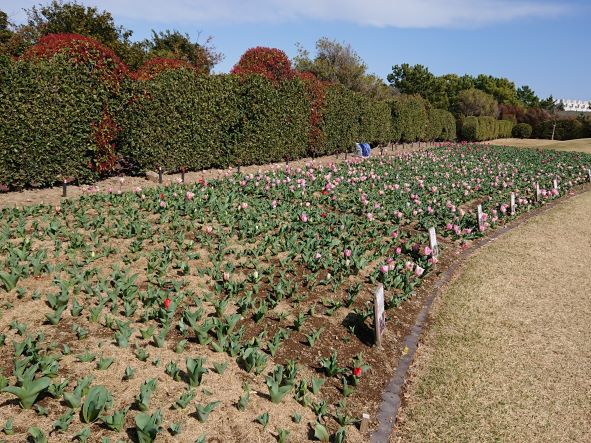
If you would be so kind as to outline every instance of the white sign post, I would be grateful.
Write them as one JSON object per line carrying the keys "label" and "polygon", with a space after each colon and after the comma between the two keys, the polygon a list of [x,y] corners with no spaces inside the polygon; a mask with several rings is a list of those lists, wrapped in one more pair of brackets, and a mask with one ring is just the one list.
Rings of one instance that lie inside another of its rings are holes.
{"label": "white sign post", "polygon": [[556,178],[553,181],[553,189],[559,190],[557,189],[559,189],[558,186],[558,182]]}
{"label": "white sign post", "polygon": [[541,195],[540,190],[539,183],[537,183],[535,184],[536,202],[539,202],[540,200]]}
{"label": "white sign post", "polygon": [[439,249],[437,241],[435,227],[432,227],[428,229],[429,233],[430,247],[432,251],[432,256],[433,258],[437,258],[439,254]]}
{"label": "white sign post", "polygon": [[382,336],[385,329],[385,319],[384,296],[384,288],[383,284],[379,284],[374,294],[374,312],[375,334],[375,340],[378,347],[382,348]]}
{"label": "white sign post", "polygon": [[510,205],[511,215],[515,215],[516,209],[515,198],[515,194],[513,191],[511,194]]}
{"label": "white sign post", "polygon": [[591,169],[588,169],[588,174],[589,180],[591,183]]}
{"label": "white sign post", "polygon": [[482,205],[478,205],[477,210],[478,221],[478,225],[481,230],[484,229],[484,225],[483,214]]}

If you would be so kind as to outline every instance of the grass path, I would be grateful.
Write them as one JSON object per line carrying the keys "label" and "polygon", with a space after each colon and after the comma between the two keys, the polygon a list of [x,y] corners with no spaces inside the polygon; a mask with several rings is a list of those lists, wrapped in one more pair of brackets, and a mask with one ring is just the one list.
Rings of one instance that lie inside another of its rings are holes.
{"label": "grass path", "polygon": [[432,322],[414,361],[406,394],[407,402],[399,414],[399,422],[390,442],[468,441],[472,442],[591,442],[591,191],[572,199],[527,222],[483,248],[466,263],[461,274],[435,303]]}

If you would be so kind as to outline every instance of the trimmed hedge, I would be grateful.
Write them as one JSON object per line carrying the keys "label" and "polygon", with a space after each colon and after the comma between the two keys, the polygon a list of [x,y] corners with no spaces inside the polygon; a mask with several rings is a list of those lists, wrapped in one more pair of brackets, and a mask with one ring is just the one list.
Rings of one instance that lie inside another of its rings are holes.
{"label": "trimmed hedge", "polygon": [[523,139],[528,138],[531,136],[532,132],[532,126],[526,123],[519,123],[514,126],[512,131],[512,135],[517,138],[521,138]]}
{"label": "trimmed hedge", "polygon": [[432,108],[422,97],[403,95],[389,101],[375,100],[339,85],[323,83],[309,74],[295,74],[277,57],[253,57],[248,63],[249,73],[261,67],[279,75],[268,76],[244,73],[205,76],[180,61],[164,59],[152,60],[134,74],[105,47],[89,38],[70,34],[60,34],[47,37],[18,60],[0,58],[0,178],[0,183],[15,188],[52,185],[64,178],[74,177],[81,183],[88,183],[122,168],[136,172],[161,167],[170,172],[185,168],[192,170],[270,162],[351,151],[355,142],[385,143],[391,141],[450,140],[455,138],[455,121],[449,112]]}
{"label": "trimmed hedge", "polygon": [[375,145],[384,144],[390,141],[390,137],[392,130],[392,121],[390,113],[390,105],[384,101],[376,101],[357,93],[359,104],[358,108],[359,118],[359,132],[357,136],[357,141],[368,142]]}
{"label": "trimmed hedge", "polygon": [[469,116],[464,118],[461,122],[459,132],[461,139],[469,141],[481,141],[490,140],[498,138],[508,138],[512,136],[513,122],[509,120],[496,120],[495,118],[488,116],[481,116],[477,117],[473,116]]}
{"label": "trimmed hedge", "polygon": [[309,107],[303,83],[298,79],[285,81],[276,86],[262,76],[253,75],[242,78],[232,75],[198,76],[192,70],[179,69],[172,71],[164,71],[153,78],[137,84],[134,93],[137,98],[127,111],[125,121],[126,130],[122,138],[122,153],[140,169],[154,169],[160,166],[167,171],[176,171],[183,167],[193,170],[241,164],[259,164],[300,157],[306,154],[309,126]]}
{"label": "trimmed hedge", "polygon": [[514,122],[513,121],[502,119],[504,120],[496,120],[497,129],[496,130],[496,136],[493,138],[508,138],[512,137],[512,131],[514,126]]}
{"label": "trimmed hedge", "polygon": [[75,178],[83,184],[98,179],[102,170],[111,167],[109,150],[114,144],[119,125],[113,117],[120,113],[123,93],[115,94],[110,86],[91,73],[85,65],[73,65],[67,61],[67,56],[59,54],[48,60],[31,61],[25,60],[14,61],[0,57],[0,164],[0,182],[15,188],[49,186],[65,178]]}
{"label": "trimmed hedge", "polygon": [[421,140],[425,140],[426,130],[428,122],[428,115],[426,107],[426,102],[421,96],[415,95],[401,95],[391,101],[392,134],[391,139],[404,142],[413,142]]}
{"label": "trimmed hedge", "polygon": [[229,148],[229,156],[225,159],[226,165],[235,164],[238,159],[242,164],[259,164],[303,157],[306,153],[308,145],[308,134],[310,130],[309,114],[310,108],[304,84],[300,79],[282,81],[275,87],[271,81],[259,75],[252,75],[240,80],[238,107],[239,122],[237,126],[231,129],[230,134],[233,139]]}
{"label": "trimmed hedge", "polygon": [[430,141],[451,140],[455,140],[456,136],[456,124],[454,116],[449,111],[440,109],[432,108],[428,107],[428,121],[425,138]]}
{"label": "trimmed hedge", "polygon": [[327,88],[325,99],[323,118],[320,127],[325,136],[324,146],[317,151],[321,155],[329,155],[350,150],[354,143],[358,141],[359,127],[358,104],[355,94],[341,85],[333,85]]}

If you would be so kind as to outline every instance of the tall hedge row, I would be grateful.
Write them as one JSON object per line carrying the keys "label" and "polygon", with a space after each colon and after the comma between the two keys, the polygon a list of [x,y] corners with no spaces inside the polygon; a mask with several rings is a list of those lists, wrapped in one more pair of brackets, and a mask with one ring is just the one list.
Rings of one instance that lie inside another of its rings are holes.
{"label": "tall hedge row", "polygon": [[100,149],[115,141],[120,126],[113,116],[119,115],[123,107],[123,92],[115,94],[112,88],[90,73],[86,66],[67,63],[62,56],[56,56],[51,61],[41,60],[37,62],[22,60],[16,62],[0,57],[0,143],[0,182],[15,188],[31,186],[49,186],[65,178],[75,178],[83,183],[97,179],[100,172],[98,161],[103,154]]}
{"label": "tall hedge row", "polygon": [[495,118],[488,116],[481,116],[477,117],[473,116],[463,118],[460,123],[459,135],[461,139],[469,141],[481,141],[490,140],[498,138],[506,138],[511,137],[514,123],[508,120],[496,120]]}
{"label": "tall hedge row", "polygon": [[162,72],[150,80],[134,82],[132,89],[133,99],[123,114],[124,129],[121,140],[122,154],[139,169],[154,169],[160,166],[168,170],[177,170],[181,167],[199,169],[215,166],[225,166],[221,163],[232,153],[230,149],[234,145],[233,130],[239,124],[239,82],[235,76],[197,76],[192,70],[179,69]]}
{"label": "tall hedge row", "polygon": [[248,73],[204,76],[184,64],[158,59],[145,69],[132,74],[113,54],[91,39],[70,34],[52,36],[18,60],[0,58],[0,169],[0,183],[15,188],[52,185],[65,178],[75,178],[79,183],[90,182],[117,171],[119,167],[138,172],[159,167],[175,172],[183,167],[194,170],[269,162],[350,151],[356,142],[380,143],[425,140],[452,140],[455,136],[455,122],[450,112],[434,109],[420,96],[401,96],[389,101],[375,100],[339,85],[325,84],[307,75],[292,75],[288,68],[281,76],[272,77]]}
{"label": "tall hedge row", "polygon": [[426,139],[426,133],[428,122],[428,114],[426,106],[426,101],[421,97],[417,95],[402,95],[391,101],[392,135],[392,140],[407,142],[413,142]]}

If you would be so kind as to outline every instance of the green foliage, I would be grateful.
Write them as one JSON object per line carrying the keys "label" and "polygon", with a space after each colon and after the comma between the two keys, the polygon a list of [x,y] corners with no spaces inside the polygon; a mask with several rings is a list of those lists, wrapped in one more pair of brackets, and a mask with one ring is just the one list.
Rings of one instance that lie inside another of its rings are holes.
{"label": "green foliage", "polygon": [[52,381],[47,377],[41,377],[35,380],[35,373],[38,369],[38,365],[33,365],[24,371],[22,377],[20,386],[8,386],[2,389],[2,392],[6,392],[14,395],[19,398],[20,404],[23,409],[30,409],[41,392],[48,388]]}
{"label": "green foliage", "polygon": [[163,72],[151,79],[137,83],[134,87],[136,99],[126,112],[124,120],[123,152],[130,161],[140,169],[154,169],[161,165],[165,170],[179,170],[182,166],[193,170],[234,165],[238,162],[245,164],[279,161],[286,157],[299,158],[306,152],[307,144],[309,104],[306,97],[303,83],[297,79],[282,82],[276,86],[270,81],[260,76],[250,76],[240,79],[235,75],[199,76],[187,68]]}
{"label": "green foliage", "polygon": [[90,389],[82,407],[81,415],[83,423],[91,423],[97,420],[105,407],[111,400],[111,395],[104,386],[95,386]]}
{"label": "green foliage", "polygon": [[532,126],[526,123],[518,123],[513,127],[512,131],[512,135],[517,138],[521,138],[523,139],[531,137],[532,133]]}
{"label": "green foliage", "polygon": [[193,70],[177,69],[162,72],[152,79],[137,82],[134,86],[134,99],[124,114],[124,128],[122,136],[122,152],[129,161],[139,169],[156,169],[160,165],[166,170],[177,170],[182,167],[194,170],[226,166],[229,153],[227,148],[232,142],[230,137],[239,117],[237,98],[239,84],[236,77],[226,75],[205,77],[196,75]]}
{"label": "green foliage", "polygon": [[488,116],[482,116],[478,117],[470,116],[461,120],[460,136],[463,140],[474,141],[482,141],[494,139],[512,137],[513,122],[508,120],[496,120],[495,118]]}
{"label": "green foliage", "polygon": [[428,107],[428,123],[426,129],[425,140],[439,140],[443,141],[454,140],[456,136],[456,124],[455,119],[451,113],[445,110]]}
{"label": "green foliage", "polygon": [[379,101],[371,99],[359,94],[357,97],[359,104],[357,108],[359,115],[359,132],[357,137],[358,141],[369,142],[375,144],[384,144],[390,141],[390,137],[392,132],[392,122],[389,104],[385,101]]}
{"label": "green foliage", "polygon": [[215,401],[209,403],[205,405],[195,404],[196,412],[196,417],[200,423],[204,423],[208,420],[209,415],[214,409],[220,405],[220,401]]}
{"label": "green foliage", "polygon": [[56,55],[49,60],[29,61],[25,60],[11,61],[5,58],[0,64],[0,107],[3,111],[0,115],[0,176],[3,183],[14,188],[51,185],[64,178],[74,177],[80,182],[89,182],[99,177],[95,167],[91,167],[100,154],[97,139],[97,130],[105,114],[114,113],[121,103],[118,96],[108,86],[89,71],[88,66],[70,64],[63,55]]}
{"label": "green foliage", "polygon": [[512,136],[512,132],[514,124],[512,121],[506,120],[496,120],[496,126],[497,124],[496,132],[496,136],[493,138],[509,138]]}
{"label": "green foliage", "polygon": [[162,415],[159,410],[152,414],[140,413],[136,415],[135,419],[137,435],[139,443],[152,443],[156,438],[157,434],[161,431]]}
{"label": "green foliage", "polygon": [[538,138],[551,139],[554,125],[555,123],[554,138],[556,140],[569,140],[583,137],[583,125],[579,120],[571,119],[566,119],[562,120],[558,120],[555,122],[552,120],[542,122],[536,129],[536,137]]}
{"label": "green foliage", "polygon": [[493,96],[475,88],[464,90],[458,94],[457,109],[458,113],[464,116],[496,116],[498,107],[497,102]]}
{"label": "green foliage", "polygon": [[343,86],[339,85],[331,85],[326,91],[325,104],[321,129],[325,137],[325,144],[323,149],[319,149],[318,153],[322,155],[327,155],[351,151],[355,142],[359,142],[358,136],[359,132],[359,122],[357,105],[357,101],[354,93]]}
{"label": "green foliage", "polygon": [[426,107],[426,101],[421,97],[417,95],[402,95],[390,101],[393,125],[392,126],[392,140],[407,142],[413,142],[425,139],[428,122],[428,115]]}

